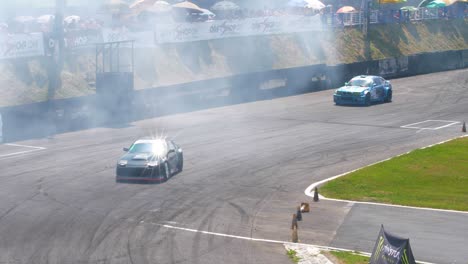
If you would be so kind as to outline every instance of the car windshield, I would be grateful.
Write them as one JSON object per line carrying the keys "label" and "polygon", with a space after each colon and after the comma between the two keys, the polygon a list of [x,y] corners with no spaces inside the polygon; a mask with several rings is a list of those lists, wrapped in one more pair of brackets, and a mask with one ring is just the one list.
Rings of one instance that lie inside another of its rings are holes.
{"label": "car windshield", "polygon": [[137,143],[132,145],[129,150],[129,153],[151,153],[160,154],[164,152],[166,148],[165,144],[161,141],[156,141],[158,142],[148,143]]}
{"label": "car windshield", "polygon": [[356,86],[367,87],[371,86],[372,82],[371,80],[365,79],[353,79],[347,84],[350,86]]}

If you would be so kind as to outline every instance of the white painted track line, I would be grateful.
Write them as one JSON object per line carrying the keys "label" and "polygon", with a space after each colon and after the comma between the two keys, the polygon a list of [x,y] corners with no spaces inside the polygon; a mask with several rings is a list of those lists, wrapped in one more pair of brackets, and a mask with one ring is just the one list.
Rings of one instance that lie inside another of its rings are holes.
{"label": "white painted track line", "polygon": [[0,155],[0,160],[1,160],[13,157],[20,155],[27,154],[38,151],[43,150],[44,150],[47,148],[34,146],[16,144],[8,143],[3,145],[9,146],[26,148],[30,148],[30,150],[27,150],[21,151],[5,154]]}
{"label": "white painted track line", "polygon": [[27,145],[15,144],[11,143],[7,143],[3,145],[13,146],[20,147],[31,148],[41,150],[47,149],[43,147],[31,146]]}
{"label": "white painted track line", "polygon": [[[367,256],[371,257],[371,253],[365,252],[358,252],[354,250],[339,248],[324,246],[310,244],[298,243],[293,243],[289,241],[272,240],[249,237],[239,236],[220,233],[206,231],[187,228],[179,227],[171,225],[155,223],[151,223],[153,224],[165,228],[183,231],[195,233],[199,233],[209,235],[223,237],[252,241],[257,242],[261,242],[279,244],[292,244],[302,246],[312,246],[321,249],[321,250],[336,251],[356,252],[358,254]],[[417,261],[417,263],[426,264],[432,264],[434,263],[427,262]],[[139,223],[144,223],[143,221]]]}
{"label": "white painted track line", "polygon": [[[427,130],[437,130],[461,123],[458,121],[440,120],[426,120],[424,121],[423,121],[406,125],[400,126],[402,128],[414,129]],[[416,126],[416,125],[424,123],[428,123],[426,122],[433,122],[448,123],[448,124],[437,127],[420,127]]]}

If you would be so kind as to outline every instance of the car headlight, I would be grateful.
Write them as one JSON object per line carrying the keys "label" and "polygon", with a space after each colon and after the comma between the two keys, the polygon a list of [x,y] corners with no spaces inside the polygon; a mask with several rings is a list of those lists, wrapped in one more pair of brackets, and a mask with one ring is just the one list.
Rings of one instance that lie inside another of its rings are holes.
{"label": "car headlight", "polygon": [[120,160],[118,163],[119,166],[126,166],[128,162],[127,160]]}
{"label": "car headlight", "polygon": [[361,92],[361,96],[364,96],[366,94],[367,90],[365,90]]}
{"label": "car headlight", "polygon": [[147,166],[150,167],[155,167],[159,165],[159,161],[151,161],[147,163]]}

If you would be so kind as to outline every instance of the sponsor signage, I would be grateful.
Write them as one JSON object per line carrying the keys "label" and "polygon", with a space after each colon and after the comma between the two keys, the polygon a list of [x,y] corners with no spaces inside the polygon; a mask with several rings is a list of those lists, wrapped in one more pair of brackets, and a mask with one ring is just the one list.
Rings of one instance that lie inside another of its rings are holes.
{"label": "sponsor signage", "polygon": [[240,20],[224,20],[196,23],[156,24],[155,34],[156,43],[166,43],[185,42],[205,40],[216,39],[231,37],[240,37],[258,35],[285,34],[289,33],[323,31],[319,14],[314,16],[297,16],[269,17],[251,18]]}
{"label": "sponsor signage", "polygon": [[401,238],[388,233],[385,231],[383,225],[382,225],[381,229],[372,253],[370,261],[370,264],[416,264],[412,251],[410,246],[409,239]]}
{"label": "sponsor signage", "polygon": [[102,35],[100,30],[77,30],[75,31],[69,31],[65,33],[65,47],[69,49],[75,49],[94,45],[95,43],[102,42]]}
{"label": "sponsor signage", "polygon": [[45,55],[44,46],[44,39],[42,33],[32,33],[28,34],[0,34],[0,59],[6,59],[26,57],[43,56]]}
{"label": "sponsor signage", "polygon": [[154,39],[154,31],[132,32],[127,30],[123,28],[113,29],[107,28],[102,29],[102,36],[103,42],[115,42],[132,40],[135,41],[134,46],[142,48],[153,47],[156,45]]}

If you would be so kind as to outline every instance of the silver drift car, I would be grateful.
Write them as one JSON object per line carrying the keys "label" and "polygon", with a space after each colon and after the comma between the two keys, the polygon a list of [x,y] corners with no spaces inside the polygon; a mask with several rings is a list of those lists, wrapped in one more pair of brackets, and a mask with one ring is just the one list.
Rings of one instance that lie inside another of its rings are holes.
{"label": "silver drift car", "polygon": [[173,175],[183,170],[183,154],[182,149],[171,140],[163,139],[141,139],[136,141],[128,148],[124,148],[126,154],[121,157],[117,163],[116,168],[116,182],[132,182],[153,183],[165,181]]}

